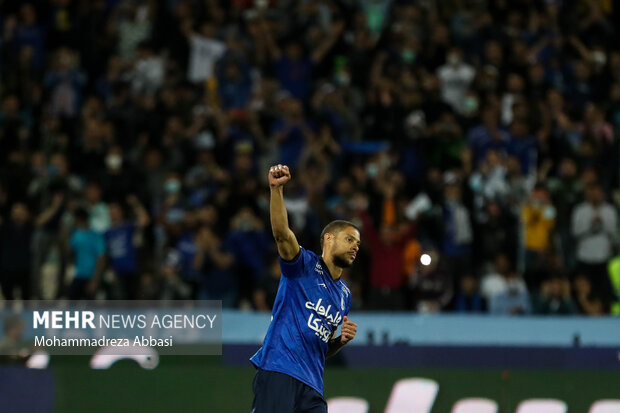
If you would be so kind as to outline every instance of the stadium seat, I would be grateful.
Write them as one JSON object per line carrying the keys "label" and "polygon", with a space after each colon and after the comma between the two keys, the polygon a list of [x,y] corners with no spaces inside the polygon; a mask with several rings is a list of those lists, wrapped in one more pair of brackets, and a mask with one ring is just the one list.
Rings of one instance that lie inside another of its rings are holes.
{"label": "stadium seat", "polygon": [[368,413],[369,407],[369,403],[365,400],[360,398],[350,397],[339,397],[335,398],[332,398],[327,401],[329,413]]}
{"label": "stadium seat", "polygon": [[492,400],[484,398],[468,398],[457,401],[453,407],[451,413],[497,413],[498,409],[498,406],[496,402]]}
{"label": "stadium seat", "polygon": [[432,380],[423,378],[410,378],[408,379],[402,379],[396,382],[392,389],[385,412],[386,413],[430,413],[439,389],[438,383]]}
{"label": "stadium seat", "polygon": [[566,413],[567,409],[566,403],[560,400],[552,399],[529,399],[523,401],[519,404],[517,408],[516,413]]}
{"label": "stadium seat", "polygon": [[589,411],[589,413],[620,413],[620,399],[608,399],[606,400],[599,400],[594,402]]}

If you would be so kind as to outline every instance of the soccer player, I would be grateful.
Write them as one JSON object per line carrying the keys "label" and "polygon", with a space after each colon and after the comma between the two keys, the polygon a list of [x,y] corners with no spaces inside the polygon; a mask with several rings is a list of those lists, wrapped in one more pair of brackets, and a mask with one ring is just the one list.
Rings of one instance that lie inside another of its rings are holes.
{"label": "soccer player", "polygon": [[[344,269],[352,265],[360,246],[360,232],[354,224],[346,221],[333,221],[323,229],[321,236],[322,257],[300,247],[294,234],[289,227],[283,196],[283,187],[291,178],[289,168],[283,164],[269,168],[269,181],[271,193],[270,210],[272,231],[277,244],[282,275],[272,314],[272,319],[262,347],[251,359],[257,370],[253,383],[254,399],[252,413],[327,413],[327,405],[323,395],[323,374],[326,357],[334,355],[356,335],[357,325],[347,317],[351,304],[351,292],[340,278]],[[341,335],[336,338],[336,330],[341,323]]]}

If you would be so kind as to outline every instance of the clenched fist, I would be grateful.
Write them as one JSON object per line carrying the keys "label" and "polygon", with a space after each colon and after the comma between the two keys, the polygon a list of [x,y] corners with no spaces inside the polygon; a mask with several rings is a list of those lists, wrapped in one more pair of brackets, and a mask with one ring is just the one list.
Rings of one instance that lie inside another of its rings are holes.
{"label": "clenched fist", "polygon": [[354,322],[349,320],[347,316],[344,316],[343,323],[341,329],[341,335],[340,340],[342,344],[346,344],[354,338],[356,334],[357,328],[357,324]]}
{"label": "clenched fist", "polygon": [[268,178],[270,186],[273,188],[282,186],[291,179],[291,175],[288,166],[279,164],[270,168]]}

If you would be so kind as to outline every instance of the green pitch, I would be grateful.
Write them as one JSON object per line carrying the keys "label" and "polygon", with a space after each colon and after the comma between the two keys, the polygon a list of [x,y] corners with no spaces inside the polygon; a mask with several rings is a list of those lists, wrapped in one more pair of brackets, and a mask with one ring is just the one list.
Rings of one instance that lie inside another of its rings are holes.
{"label": "green pitch", "polygon": [[[144,370],[132,361],[121,361],[108,370],[90,370],[87,357],[72,356],[68,357],[53,357],[50,366],[56,378],[56,404],[58,413],[83,411],[91,413],[104,412],[168,412],[249,413],[252,399],[251,384],[254,372],[252,368],[234,368],[222,366],[218,357],[162,357],[159,366],[153,370]],[[356,396],[365,398],[370,404],[370,413],[383,413],[393,384],[398,379],[408,377],[426,377],[436,380],[441,387],[432,413],[449,413],[454,402],[463,397],[488,397],[498,402],[501,413],[513,413],[519,401],[527,398],[542,397],[560,398],[568,403],[570,413],[586,412],[594,400],[605,398],[620,398],[620,373],[607,371],[493,370],[450,369],[346,369],[327,368],[325,377],[326,397],[343,396]]]}

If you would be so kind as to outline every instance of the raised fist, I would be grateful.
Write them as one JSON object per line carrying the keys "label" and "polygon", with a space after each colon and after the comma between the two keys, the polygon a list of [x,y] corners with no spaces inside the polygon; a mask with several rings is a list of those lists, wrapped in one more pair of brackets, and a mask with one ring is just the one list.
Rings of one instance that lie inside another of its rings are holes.
{"label": "raised fist", "polygon": [[282,186],[291,179],[291,175],[288,166],[279,164],[270,168],[268,178],[270,186],[273,188]]}

